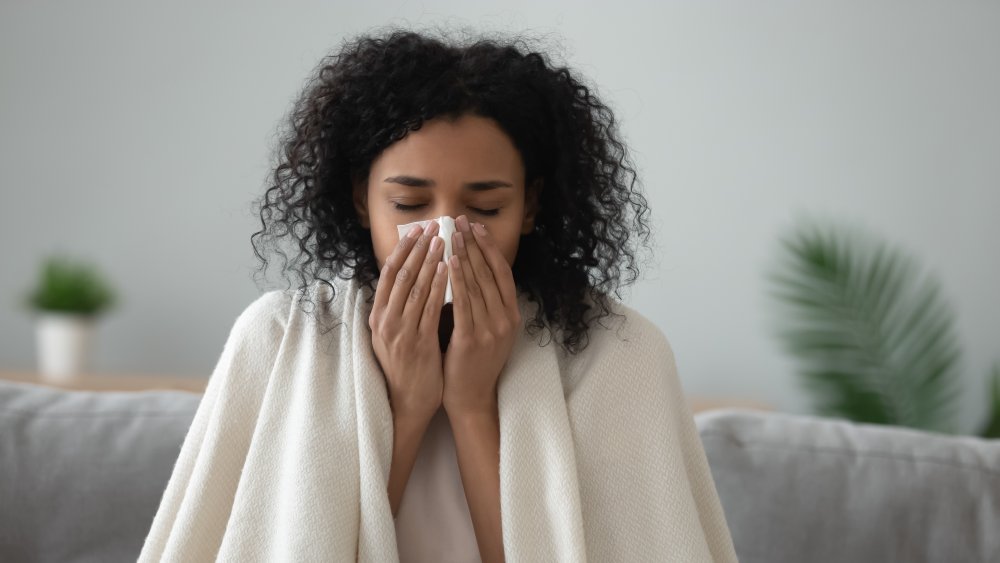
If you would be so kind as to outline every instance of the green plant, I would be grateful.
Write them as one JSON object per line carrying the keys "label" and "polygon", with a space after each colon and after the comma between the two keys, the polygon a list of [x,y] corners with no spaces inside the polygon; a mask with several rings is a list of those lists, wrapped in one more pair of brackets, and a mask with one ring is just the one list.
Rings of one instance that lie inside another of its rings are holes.
{"label": "green plant", "polygon": [[[942,432],[954,432],[953,421],[956,408],[959,354],[952,312],[941,296],[940,282],[930,273],[920,278],[916,262],[899,249],[854,230],[803,224],[781,240],[787,261],[767,275],[773,284],[772,294],[786,312],[776,333],[786,351],[797,359],[803,384],[813,394],[819,414],[864,422],[897,425]],[[994,375],[992,418],[981,432],[1000,432],[1000,367]]]}
{"label": "green plant", "polygon": [[42,266],[40,279],[36,287],[26,297],[26,305],[36,310],[70,313],[92,316],[101,312],[117,302],[115,293],[101,277],[93,266],[81,263],[75,263],[65,256],[55,256],[45,260]]}
{"label": "green plant", "polygon": [[989,394],[992,407],[990,411],[992,413],[989,419],[985,423],[980,431],[980,436],[991,438],[1000,438],[1000,361],[994,365],[991,383],[991,389]]}

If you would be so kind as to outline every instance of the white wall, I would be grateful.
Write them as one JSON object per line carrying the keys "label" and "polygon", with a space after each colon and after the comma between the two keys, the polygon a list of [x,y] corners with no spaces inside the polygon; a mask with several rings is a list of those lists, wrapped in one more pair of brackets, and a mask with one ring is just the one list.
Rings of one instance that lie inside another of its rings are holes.
{"label": "white wall", "polygon": [[657,259],[627,300],[654,320],[673,342],[684,387],[691,394],[749,397],[795,412],[808,412],[809,401],[770,334],[763,273],[777,250],[777,239],[798,211],[860,223],[906,247],[939,275],[957,314],[966,359],[961,427],[971,429],[985,414],[985,376],[991,362],[1000,359],[1000,251],[1000,103],[1000,4],[993,2],[787,2],[639,3],[539,3],[395,2],[150,3],[94,1],[82,2],[0,2],[0,244],[0,370],[34,367],[33,324],[14,299],[34,281],[42,255],[58,248],[94,260],[123,292],[123,307],[101,321],[95,366],[102,371],[208,375],[236,315],[260,292],[249,275],[256,263],[248,239],[259,225],[248,204],[263,188],[275,131],[313,66],[345,37],[380,25],[466,25],[547,35],[569,63],[598,84],[600,93],[616,110],[652,204],[656,227]]}

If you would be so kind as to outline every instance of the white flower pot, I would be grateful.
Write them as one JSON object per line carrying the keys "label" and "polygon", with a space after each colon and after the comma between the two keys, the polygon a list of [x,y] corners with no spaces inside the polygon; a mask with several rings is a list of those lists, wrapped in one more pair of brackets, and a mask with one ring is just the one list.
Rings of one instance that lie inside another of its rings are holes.
{"label": "white flower pot", "polygon": [[65,382],[81,375],[89,369],[94,328],[94,323],[91,317],[71,313],[39,312],[37,316],[36,335],[38,367],[41,379],[55,383]]}

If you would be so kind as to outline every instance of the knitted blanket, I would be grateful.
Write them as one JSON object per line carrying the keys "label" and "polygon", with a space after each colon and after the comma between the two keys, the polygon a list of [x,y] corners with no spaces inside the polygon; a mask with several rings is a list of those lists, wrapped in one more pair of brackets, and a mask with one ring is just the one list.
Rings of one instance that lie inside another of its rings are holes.
{"label": "knitted blanket", "polygon": [[[316,308],[328,308],[344,322],[323,335],[312,313],[302,312],[295,289],[269,291],[255,300],[237,317],[187,433],[138,561],[352,561],[386,563],[399,561],[394,526],[387,490],[393,443],[393,425],[386,384],[372,350],[366,298],[371,292],[354,282],[337,280],[333,304],[328,286],[318,282],[309,287]],[[737,558],[701,443],[678,379],[672,349],[661,331],[635,311],[616,301],[614,309],[625,317],[606,318],[591,329],[589,346],[581,353],[568,356],[543,333],[533,336],[523,329],[498,382],[502,538],[506,561],[584,562],[733,562]],[[522,318],[529,319],[537,306],[521,296]]]}

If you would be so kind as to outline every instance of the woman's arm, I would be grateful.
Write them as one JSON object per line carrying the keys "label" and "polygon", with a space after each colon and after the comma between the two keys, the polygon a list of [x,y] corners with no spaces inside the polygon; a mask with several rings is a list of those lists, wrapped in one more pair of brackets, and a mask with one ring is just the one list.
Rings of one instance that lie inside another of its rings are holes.
{"label": "woman's arm", "polygon": [[393,414],[394,435],[393,442],[393,450],[388,487],[388,492],[393,518],[396,518],[403,494],[414,465],[421,441],[430,422],[430,418],[425,416],[408,416]]}
{"label": "woman's arm", "polygon": [[484,563],[504,562],[501,523],[499,471],[499,414],[495,402],[490,410],[447,412],[456,444],[456,451],[465,493],[470,510],[481,558]]}
{"label": "woman's arm", "polygon": [[442,401],[452,427],[462,479],[482,561],[490,563],[504,561],[501,520],[499,463],[500,431],[497,386],[499,375],[511,354],[516,337],[523,328],[512,269],[482,223],[471,226],[466,216],[462,215],[455,219],[457,230],[453,237],[455,253],[449,260],[453,292],[453,313],[455,324],[444,360],[444,388]]}
{"label": "woman's arm", "polygon": [[441,407],[443,388],[442,356],[438,341],[438,326],[445,293],[447,277],[440,261],[443,254],[442,244],[436,235],[437,223],[432,223],[424,234],[418,225],[402,238],[386,261],[378,280],[369,321],[372,337],[372,347],[384,376],[393,419],[394,437],[388,489],[391,511],[395,519],[425,431],[434,415]]}

